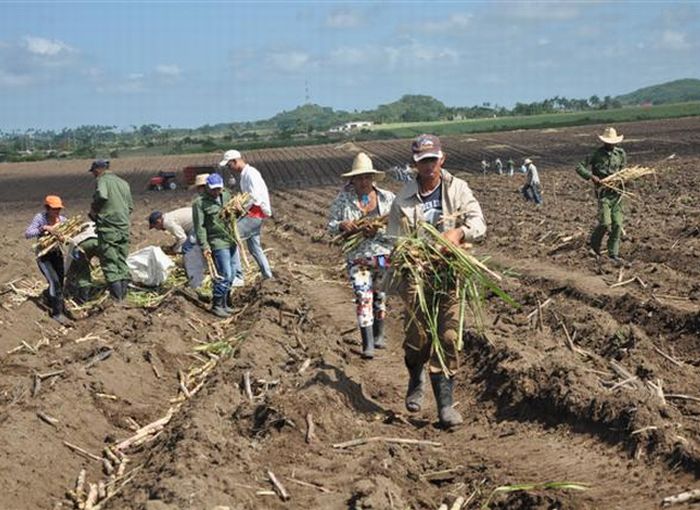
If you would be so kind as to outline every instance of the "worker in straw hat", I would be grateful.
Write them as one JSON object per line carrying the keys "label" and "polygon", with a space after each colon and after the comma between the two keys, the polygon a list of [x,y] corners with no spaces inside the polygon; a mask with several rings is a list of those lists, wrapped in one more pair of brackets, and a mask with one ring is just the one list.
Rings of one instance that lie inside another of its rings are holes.
{"label": "worker in straw hat", "polygon": [[[427,222],[443,234],[444,239],[456,245],[481,239],[485,235],[486,227],[481,208],[466,182],[443,169],[445,158],[439,138],[433,135],[425,134],[416,138],[412,144],[413,159],[418,172],[415,180],[407,182],[397,195],[391,208],[387,233],[392,240],[411,233],[418,227],[418,222]],[[409,373],[409,379],[405,402],[406,408],[412,412],[421,411],[425,388],[425,365],[427,364],[431,383],[437,404],[440,426],[447,428],[459,425],[463,420],[459,412],[453,408],[453,385],[459,366],[457,347],[461,341],[459,334],[461,321],[460,304],[452,284],[447,284],[438,292],[425,297],[431,302],[436,302],[438,323],[431,325],[423,313],[415,291],[405,281],[400,284],[400,292],[406,304],[404,349],[405,363]],[[430,330],[437,329],[437,339],[440,345],[439,350],[433,347]],[[444,363],[440,355],[444,352]]]}
{"label": "worker in straw hat", "polygon": [[523,162],[523,168],[525,168],[525,173],[524,184],[521,189],[521,193],[527,201],[533,201],[538,208],[542,205],[541,186],[538,171],[531,158],[526,158]]}
{"label": "worker in straw hat", "polygon": [[[65,315],[64,294],[64,266],[63,255],[60,248],[57,244],[55,248],[37,258],[37,263],[49,286],[44,295],[50,308],[51,317],[62,325],[66,325],[70,322]],[[47,195],[44,200],[44,211],[35,215],[32,221],[25,231],[25,239],[35,239],[56,234],[56,230],[59,224],[67,220],[61,213],[63,206],[61,197],[53,195]]]}
{"label": "worker in straw hat", "polygon": [[356,316],[362,339],[362,357],[366,359],[374,358],[374,348],[384,348],[386,344],[384,329],[386,309],[386,296],[382,286],[388,267],[388,259],[392,243],[385,237],[381,219],[387,217],[394,198],[394,193],[377,187],[376,182],[384,178],[384,173],[375,169],[369,156],[361,151],[353,160],[351,171],[343,174],[349,185],[340,192],[332,203],[327,228],[330,233],[347,237],[361,235],[360,243],[351,247],[346,255],[347,267],[351,285],[355,295]]}
{"label": "worker in straw hat", "polygon": [[627,160],[625,150],[617,146],[623,139],[623,135],[619,135],[614,127],[608,127],[598,137],[604,144],[577,165],[576,170],[581,177],[593,183],[598,201],[598,223],[591,234],[590,246],[595,256],[600,256],[602,243],[605,233],[609,234],[607,246],[608,256],[616,265],[624,263],[619,256],[620,241],[623,227],[623,212],[622,193],[601,185],[601,180],[621,170],[625,167]]}

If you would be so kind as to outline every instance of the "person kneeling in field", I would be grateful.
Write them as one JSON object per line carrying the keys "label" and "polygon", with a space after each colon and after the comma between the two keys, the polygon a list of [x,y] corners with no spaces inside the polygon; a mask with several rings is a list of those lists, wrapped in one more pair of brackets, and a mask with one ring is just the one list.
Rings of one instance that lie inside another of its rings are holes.
{"label": "person kneeling in field", "polygon": [[[360,236],[358,245],[350,247],[346,259],[350,280],[355,296],[357,320],[362,340],[362,358],[369,359],[374,358],[374,348],[385,348],[384,328],[386,308],[386,295],[382,288],[388,267],[388,256],[391,250],[391,243],[384,235],[385,228],[379,225],[380,219],[388,215],[394,196],[392,192],[378,188],[373,181],[383,178],[384,174],[374,169],[370,158],[365,153],[359,153],[354,159],[351,171],[341,175],[349,180],[350,186],[339,193],[331,205],[330,219],[326,229],[333,234],[341,234],[346,239],[350,236]],[[379,221],[363,225],[363,220],[378,220]]]}
{"label": "person kneeling in field", "polygon": [[[387,235],[397,241],[415,231],[419,222],[427,222],[440,231],[446,240],[456,245],[482,238],[487,230],[481,208],[466,182],[452,175],[442,168],[446,159],[438,137],[425,134],[416,138],[412,144],[413,157],[418,173],[416,180],[407,182],[397,195],[391,207]],[[425,366],[427,362],[431,383],[435,397],[441,426],[447,428],[462,424],[463,418],[453,407],[453,395],[454,379],[459,368],[458,351],[460,324],[460,307],[454,288],[440,288],[438,297],[431,294],[427,299],[437,303],[437,334],[443,358],[433,344],[429,332],[431,328],[427,317],[423,314],[411,282],[397,274],[400,292],[406,305],[404,351],[409,380],[405,403],[407,409],[412,412],[421,411],[424,394]]]}
{"label": "person kneeling in field", "polygon": [[93,283],[91,271],[91,260],[99,255],[97,235],[94,222],[89,221],[80,225],[80,232],[68,240],[64,263],[66,274],[66,293],[79,304],[87,303],[93,296]]}
{"label": "person kneeling in field", "polygon": [[[54,248],[43,254],[39,254],[41,250],[37,246],[37,263],[49,286],[44,294],[49,305],[51,318],[65,326],[70,322],[65,315],[64,292],[64,278],[65,272],[63,257],[60,247],[57,243]],[[57,231],[59,224],[67,220],[61,213],[63,206],[61,198],[53,195],[45,196],[44,205],[45,210],[35,216],[25,231],[25,239],[32,239],[46,238],[48,236],[58,236]],[[61,238],[57,239],[62,242]]]}
{"label": "person kneeling in field", "polygon": [[148,216],[149,228],[168,232],[175,238],[175,242],[166,251],[170,254],[183,254],[183,262],[190,286],[194,288],[201,286],[204,278],[203,270],[205,265],[201,251],[196,243],[192,212],[192,206],[180,208],[166,213],[154,211]]}

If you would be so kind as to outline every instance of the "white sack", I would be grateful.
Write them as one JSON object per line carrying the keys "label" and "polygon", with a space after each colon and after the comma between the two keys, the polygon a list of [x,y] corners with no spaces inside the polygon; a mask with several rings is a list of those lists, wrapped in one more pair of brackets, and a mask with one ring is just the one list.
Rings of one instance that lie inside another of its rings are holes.
{"label": "white sack", "polygon": [[153,287],[161,285],[167,278],[174,263],[158,246],[148,246],[129,255],[127,259],[127,263],[132,281],[146,286]]}

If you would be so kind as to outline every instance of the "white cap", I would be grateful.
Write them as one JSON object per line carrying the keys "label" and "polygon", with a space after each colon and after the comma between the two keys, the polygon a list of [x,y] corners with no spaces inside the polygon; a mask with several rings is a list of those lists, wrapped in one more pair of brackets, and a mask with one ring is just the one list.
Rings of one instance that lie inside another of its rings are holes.
{"label": "white cap", "polygon": [[237,159],[241,159],[242,157],[240,152],[236,150],[229,150],[224,153],[223,159],[222,159],[218,165],[222,167],[226,165],[229,161]]}

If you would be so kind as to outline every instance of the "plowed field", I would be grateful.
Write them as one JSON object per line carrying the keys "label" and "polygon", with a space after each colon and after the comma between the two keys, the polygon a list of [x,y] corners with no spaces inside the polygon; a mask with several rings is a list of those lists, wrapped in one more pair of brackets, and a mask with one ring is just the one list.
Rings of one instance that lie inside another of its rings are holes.
{"label": "plowed field", "polygon": [[[263,283],[251,280],[236,295],[237,317],[221,323],[183,294],[173,294],[155,310],[113,306],[76,322],[72,329],[58,329],[32,299],[19,303],[11,288],[42,281],[22,232],[48,192],[63,195],[69,215],[86,211],[94,185],[85,161],[0,166],[0,210],[3,214],[0,293],[0,508],[74,508],[66,496],[83,468],[89,484],[110,479],[101,458],[103,448],[129,437],[140,427],[164,417],[173,404],[178,410],[153,440],[127,449],[128,463],[115,487],[120,489],[100,507],[112,509],[314,508],[435,509],[460,497],[468,501],[462,508],[658,509],[663,498],[700,486],[700,161],[700,118],[620,125],[630,163],[654,166],[659,174],[634,186],[639,201],[628,202],[621,254],[630,264],[621,270],[587,255],[586,239],[595,222],[595,203],[589,185],[575,175],[574,164],[597,145],[593,127],[445,137],[446,167],[467,180],[484,209],[489,237],[476,251],[506,275],[504,287],[522,305],[515,310],[494,300],[487,303],[487,334],[468,333],[455,396],[466,423],[451,433],[438,429],[432,395],[419,414],[411,415],[402,407],[407,375],[403,366],[400,300],[389,299],[388,348],[371,361],[361,360],[352,302],[339,251],[324,233],[327,211],[354,156],[352,145],[252,151],[247,159],[262,171],[272,190],[274,218],[267,223],[262,237],[277,278]],[[218,162],[219,155],[114,160],[112,169],[129,180],[136,198],[132,247],[163,243],[166,236],[147,231],[146,215],[154,208],[165,210],[189,204],[191,191],[145,192],[146,181],[156,170]],[[544,207],[536,209],[517,194],[522,178],[479,174],[479,160],[534,157],[544,188]],[[221,360],[189,399],[182,394],[179,376],[209,360],[194,350],[207,340],[234,337],[235,353]],[[409,140],[362,143],[380,170],[407,161]],[[587,491],[545,490],[490,494],[499,485],[571,480],[589,486]],[[333,447],[348,440],[377,437],[424,441],[413,445],[379,441],[346,448]],[[270,471],[288,491],[289,499],[283,502],[270,481]],[[76,453],[65,441],[95,456]],[[307,438],[309,418],[316,434]]]}

